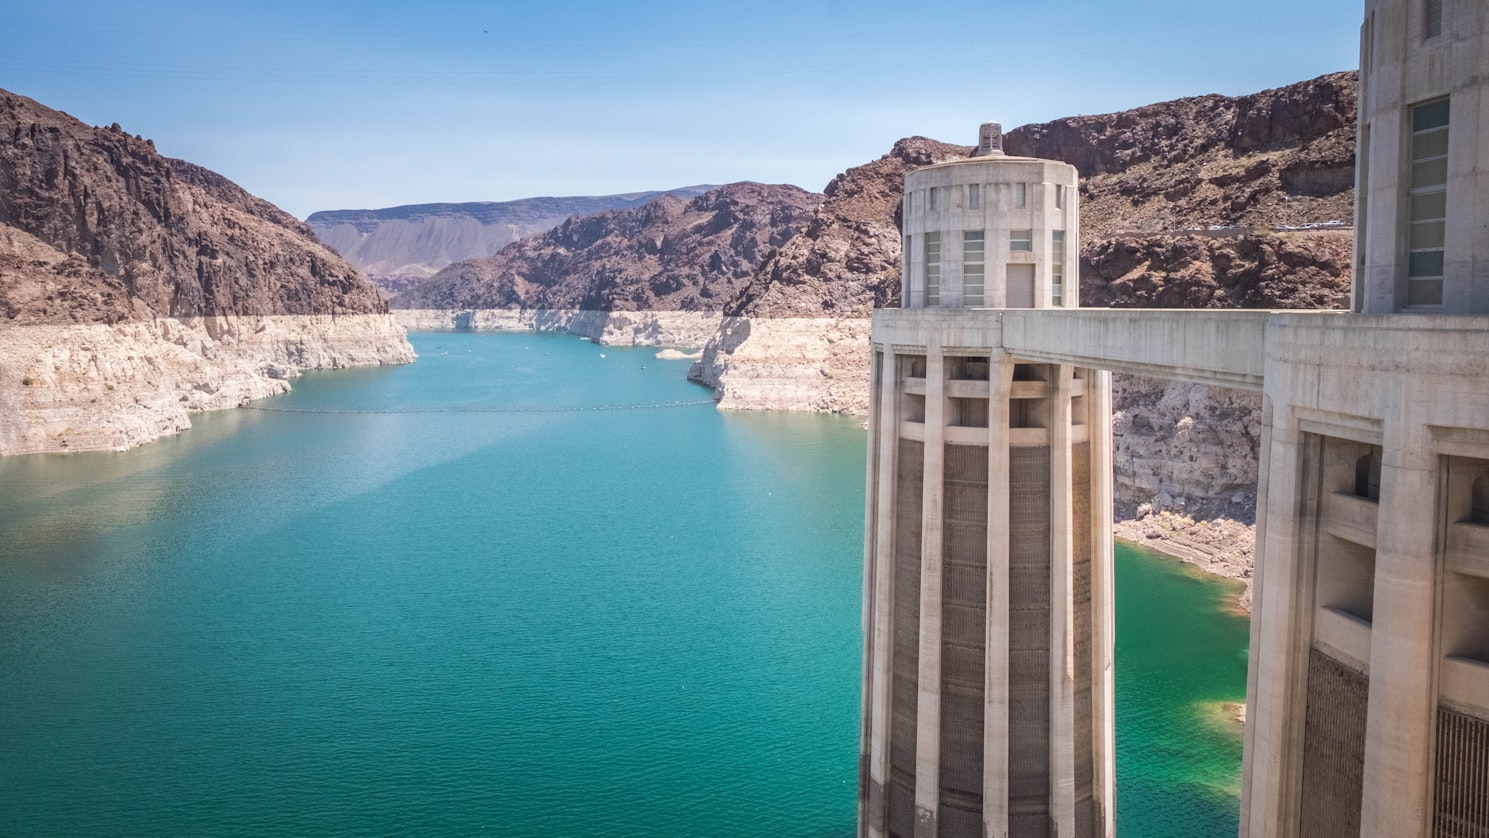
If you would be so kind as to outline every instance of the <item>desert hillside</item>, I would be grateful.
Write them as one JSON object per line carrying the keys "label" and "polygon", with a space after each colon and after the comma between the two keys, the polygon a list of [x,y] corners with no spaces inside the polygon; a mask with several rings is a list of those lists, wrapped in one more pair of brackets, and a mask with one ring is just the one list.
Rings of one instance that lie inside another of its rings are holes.
{"label": "desert hillside", "polygon": [[537,197],[510,201],[424,204],[375,209],[321,211],[311,214],[306,221],[316,235],[371,278],[389,297],[401,293],[454,262],[490,256],[517,239],[545,232],[571,217],[634,208],[664,194],[689,199],[717,187],[702,185],[668,190],[601,196]]}
{"label": "desert hillside", "polygon": [[93,127],[22,96],[0,90],[0,453],[127,447],[189,426],[189,411],[226,407],[284,390],[300,369],[412,361],[412,351],[372,284],[291,216],[208,169],[158,154],[152,143],[117,126]]}
{"label": "desert hillside", "polygon": [[573,309],[603,311],[720,311],[755,274],[763,262],[800,231],[823,198],[793,186],[737,182],[686,200],[667,194],[637,208],[569,219],[551,231],[516,242],[490,258],[456,263],[391,301],[395,307],[409,309]]}

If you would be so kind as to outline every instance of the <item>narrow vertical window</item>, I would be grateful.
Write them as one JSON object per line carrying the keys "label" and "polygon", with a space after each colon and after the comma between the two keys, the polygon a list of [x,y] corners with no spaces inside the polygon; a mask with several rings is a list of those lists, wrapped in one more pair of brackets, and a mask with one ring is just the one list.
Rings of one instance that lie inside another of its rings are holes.
{"label": "narrow vertical window", "polygon": [[928,210],[934,210],[938,209],[938,187],[931,187],[928,191]]}
{"label": "narrow vertical window", "polygon": [[1026,230],[1010,230],[1010,243],[1009,247],[1010,251],[1015,251],[1028,252],[1032,251],[1032,230],[1024,229]]}
{"label": "narrow vertical window", "polygon": [[1425,0],[1425,38],[1432,38],[1442,34],[1443,0]]}
{"label": "narrow vertical window", "polygon": [[941,245],[939,232],[925,234],[924,251],[925,283],[925,303],[927,307],[939,306]]}
{"label": "narrow vertical window", "polygon": [[1054,200],[1055,208],[1060,209],[1064,207],[1064,186],[1056,184],[1054,188]]}
{"label": "narrow vertical window", "polygon": [[1051,266],[1051,278],[1052,306],[1057,307],[1063,307],[1063,293],[1065,258],[1065,231],[1052,231]]}
{"label": "narrow vertical window", "polygon": [[985,233],[981,231],[964,231],[963,236],[963,299],[965,307],[979,307],[984,305],[985,287]]}
{"label": "narrow vertical window", "polygon": [[978,209],[981,207],[980,184],[970,184],[967,188],[967,206],[971,209]]}
{"label": "narrow vertical window", "polygon": [[1412,306],[1441,306],[1445,258],[1444,250],[1447,199],[1449,99],[1441,99],[1411,107],[1412,134],[1410,143],[1411,167],[1408,207],[1409,224],[1407,305]]}
{"label": "narrow vertical window", "polygon": [[1017,208],[1027,208],[1027,185],[1024,183],[1018,183],[1014,185],[1014,203]]}
{"label": "narrow vertical window", "polygon": [[901,262],[902,278],[902,297],[901,306],[906,309],[914,306],[915,291],[911,271],[911,236],[903,236],[902,245],[902,258]]}

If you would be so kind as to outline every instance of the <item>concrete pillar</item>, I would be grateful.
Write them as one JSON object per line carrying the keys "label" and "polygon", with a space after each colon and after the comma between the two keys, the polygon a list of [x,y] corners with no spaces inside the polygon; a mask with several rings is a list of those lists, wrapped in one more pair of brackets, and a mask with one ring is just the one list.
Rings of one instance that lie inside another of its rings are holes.
{"label": "concrete pillar", "polygon": [[1098,808],[1097,836],[1115,837],[1114,650],[1115,633],[1114,620],[1115,610],[1113,572],[1113,484],[1111,398],[1111,377],[1108,371],[1086,370],[1087,427],[1089,432],[1092,482],[1091,491],[1092,594],[1093,606],[1092,667],[1093,716],[1099,722],[1093,744],[1093,763],[1096,773],[1093,791]]}
{"label": "concrete pillar", "polygon": [[861,662],[859,778],[857,823],[866,823],[869,776],[868,759],[871,740],[872,718],[871,689],[874,654],[871,632],[874,621],[875,554],[876,514],[877,510],[876,493],[877,486],[876,471],[878,448],[874,418],[883,396],[883,391],[877,385],[881,375],[881,354],[870,344],[870,377],[865,489],[865,519],[863,537],[864,548],[861,605],[862,658]]}
{"label": "concrete pillar", "polygon": [[916,774],[916,838],[937,838],[940,784],[941,694],[944,457],[946,416],[945,383],[945,361],[939,339],[936,335],[927,348],[922,534]]}
{"label": "concrete pillar", "polygon": [[1087,731],[1074,731],[1074,642],[1072,525],[1071,400],[1073,368],[1067,364],[1052,368],[1054,380],[1050,382],[1050,537],[1051,583],[1050,636],[1050,808],[1057,835],[1074,835],[1074,806],[1075,794],[1074,735],[1090,735]]}
{"label": "concrete pillar", "polygon": [[984,835],[990,838],[1007,838],[1009,779],[1008,752],[1009,730],[1009,654],[1007,641],[1009,617],[1009,507],[1007,492],[1010,480],[1009,433],[1014,360],[1000,352],[992,356],[990,367],[988,517],[984,709],[984,768],[983,807]]}
{"label": "concrete pillar", "polygon": [[860,819],[869,838],[883,838],[887,833],[887,818],[889,767],[890,691],[892,683],[891,665],[893,642],[892,631],[894,536],[897,460],[900,420],[898,382],[898,361],[891,346],[886,345],[878,383],[878,410],[871,431],[877,446],[877,481],[874,496],[878,508],[872,519],[875,530],[873,545],[873,609],[875,618],[867,629],[872,658],[870,673],[868,767],[869,785],[864,806],[866,816]]}
{"label": "concrete pillar", "polygon": [[1406,391],[1396,402],[1402,411],[1386,422],[1377,535],[1376,571],[1362,811],[1362,838],[1425,838],[1429,827],[1429,783],[1435,772],[1430,760],[1435,732],[1435,606],[1436,582],[1434,549],[1439,513],[1437,507],[1438,461],[1425,426],[1407,419],[1416,395]]}
{"label": "concrete pillar", "polygon": [[1258,497],[1265,498],[1263,539],[1258,543],[1256,584],[1253,595],[1244,751],[1241,838],[1287,838],[1296,834],[1298,823],[1297,795],[1301,785],[1301,730],[1306,692],[1307,651],[1311,643],[1311,563],[1302,561],[1303,544],[1300,533],[1303,508],[1317,509],[1317,503],[1309,504],[1301,493],[1305,485],[1301,440],[1296,418],[1284,401],[1264,396],[1263,456],[1265,461]]}

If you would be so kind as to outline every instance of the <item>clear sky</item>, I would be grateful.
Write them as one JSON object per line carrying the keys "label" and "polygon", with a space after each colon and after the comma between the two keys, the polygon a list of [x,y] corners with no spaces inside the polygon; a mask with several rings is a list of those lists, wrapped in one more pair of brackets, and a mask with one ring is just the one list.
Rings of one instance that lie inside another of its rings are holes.
{"label": "clear sky", "polygon": [[793,183],[818,191],[837,173],[885,154],[896,139],[917,134],[972,145],[979,122],[996,118],[1007,128],[1069,115],[1104,113],[1188,95],[1249,93],[1355,67],[1363,0],[1128,0],[853,2],[849,0],[738,0],[729,4],[652,0],[509,2],[342,0],[57,0],[50,2],[0,2],[0,86],[97,125],[118,124],[153,140],[163,153],[208,166],[302,218],[312,211],[446,201],[506,200],[539,195],[604,194],[743,180]]}

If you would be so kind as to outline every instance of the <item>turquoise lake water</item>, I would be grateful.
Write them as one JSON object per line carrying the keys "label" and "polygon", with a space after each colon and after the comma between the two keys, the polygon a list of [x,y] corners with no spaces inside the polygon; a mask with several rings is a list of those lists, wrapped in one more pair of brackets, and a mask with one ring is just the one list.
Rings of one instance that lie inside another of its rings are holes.
{"label": "turquoise lake water", "polygon": [[[0,835],[110,835],[497,834],[511,836],[852,836],[855,822],[864,436],[856,420],[806,415],[720,413],[708,405],[622,410],[577,409],[706,399],[654,351],[599,347],[569,336],[413,334],[421,359],[413,366],[307,375],[265,407],[388,412],[299,413],[240,410],[195,417],[193,431],[128,452],[0,459]],[[1245,621],[1223,613],[1230,588],[1166,560],[1118,550],[1118,685],[1119,831],[1133,837],[1234,835],[1240,732],[1219,707],[1244,692]]]}

